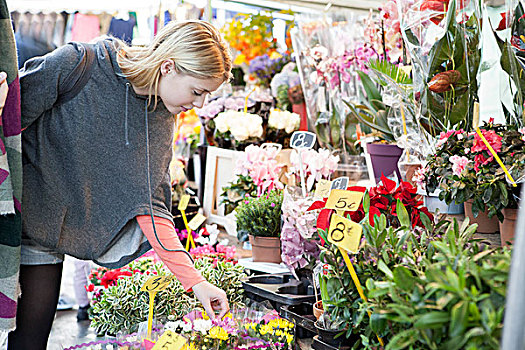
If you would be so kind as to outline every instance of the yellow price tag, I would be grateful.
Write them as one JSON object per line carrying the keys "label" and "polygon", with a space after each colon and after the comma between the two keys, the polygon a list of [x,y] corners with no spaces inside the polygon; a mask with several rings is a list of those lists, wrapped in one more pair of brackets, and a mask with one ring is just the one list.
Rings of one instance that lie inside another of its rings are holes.
{"label": "yellow price tag", "polygon": [[175,276],[172,275],[168,276],[158,276],[150,277],[144,284],[141,288],[141,291],[154,292],[162,291],[162,290],[166,289],[173,278]]}
{"label": "yellow price tag", "polygon": [[330,193],[325,208],[338,210],[339,211],[354,211],[358,209],[362,199],[365,193],[355,191],[351,191],[338,189],[333,189]]}
{"label": "yellow price tag", "polygon": [[191,196],[186,194],[181,197],[178,206],[178,210],[181,211],[186,210],[187,207],[189,203],[190,197]]}
{"label": "yellow price tag", "polygon": [[357,253],[359,249],[360,242],[362,233],[362,229],[361,225],[339,215],[333,215],[331,221],[328,233],[328,241],[333,244],[337,246],[353,253]]}
{"label": "yellow price tag", "polygon": [[197,213],[188,224],[188,227],[193,231],[197,231],[200,226],[205,222],[206,218],[205,216],[199,213]]}
{"label": "yellow price tag", "polygon": [[317,183],[314,195],[314,196],[318,198],[325,198],[329,196],[332,183],[332,181],[322,179]]}
{"label": "yellow price tag", "polygon": [[187,341],[184,337],[169,330],[163,333],[163,334],[157,341],[152,349],[153,350],[179,350],[183,348]]}

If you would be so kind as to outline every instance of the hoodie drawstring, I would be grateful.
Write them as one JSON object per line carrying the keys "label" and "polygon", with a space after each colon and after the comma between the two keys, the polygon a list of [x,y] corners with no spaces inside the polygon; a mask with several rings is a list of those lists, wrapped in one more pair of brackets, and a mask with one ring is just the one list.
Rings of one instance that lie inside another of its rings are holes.
{"label": "hoodie drawstring", "polygon": [[125,112],[125,120],[124,124],[125,134],[125,144],[128,145],[129,145],[128,131],[128,113],[129,93],[129,89],[131,84],[128,81],[126,84],[126,93]]}
{"label": "hoodie drawstring", "polygon": [[157,233],[154,220],[152,202],[151,182],[150,167],[149,144],[148,112],[148,102],[146,99],[145,104],[145,122],[146,144],[146,163],[147,183],[149,198],[149,206],[152,225],[155,237],[161,247],[165,250],[171,252],[184,252],[190,259],[194,263],[193,259],[189,252],[184,249],[168,249],[163,245],[158,236]]}

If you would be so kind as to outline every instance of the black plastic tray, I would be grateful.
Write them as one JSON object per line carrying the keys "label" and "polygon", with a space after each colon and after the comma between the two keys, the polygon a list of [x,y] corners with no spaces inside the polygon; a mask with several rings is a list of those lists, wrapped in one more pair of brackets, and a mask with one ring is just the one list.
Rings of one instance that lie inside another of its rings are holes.
{"label": "black plastic tray", "polygon": [[301,339],[306,338],[311,338],[317,334],[314,324],[315,320],[315,316],[313,314],[313,303],[302,303],[298,305],[285,305],[280,308],[280,316],[296,324],[296,337]]}
{"label": "black plastic tray", "polygon": [[352,348],[349,346],[345,346],[341,345],[340,347],[335,347],[331,345],[325,343],[320,339],[319,335],[315,335],[313,338],[312,349],[317,350],[347,350]]}
{"label": "black plastic tray", "polygon": [[276,310],[280,310],[281,306],[288,305],[298,305],[305,302],[313,303],[315,300],[315,296],[313,292],[313,286],[305,279],[298,281],[288,272],[283,274],[268,274],[253,276],[245,278],[242,282],[246,297],[259,302],[268,300]]}

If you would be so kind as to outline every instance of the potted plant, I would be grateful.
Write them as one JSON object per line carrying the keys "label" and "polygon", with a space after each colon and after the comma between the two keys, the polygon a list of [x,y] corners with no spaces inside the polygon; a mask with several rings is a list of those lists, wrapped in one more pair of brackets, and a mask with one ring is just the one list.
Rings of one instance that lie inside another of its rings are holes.
{"label": "potted plant", "polygon": [[[517,198],[519,187],[515,187],[508,181],[504,172],[476,132],[466,132],[461,129],[441,134],[434,154],[430,156],[427,166],[421,172],[428,191],[441,190],[440,197],[448,203],[465,203],[465,212],[472,222],[478,223],[478,232],[485,233],[495,233],[499,229],[497,219],[501,222],[505,220],[504,210],[510,214],[511,209],[517,209],[518,205]],[[512,125],[503,125],[495,124],[491,120],[481,128],[481,132],[509,170],[512,177],[516,179],[522,177],[525,166],[525,130]],[[492,221],[479,222],[480,218],[485,218],[481,213],[486,213],[487,220],[493,217]],[[508,238],[503,238],[504,243]]]}
{"label": "potted plant", "polygon": [[258,262],[264,262],[281,263],[281,246],[280,242],[281,226],[281,208],[283,197],[282,191],[272,190],[266,195],[254,198],[248,197],[236,208],[237,230],[239,238],[242,242],[248,235],[252,248],[253,261]]}

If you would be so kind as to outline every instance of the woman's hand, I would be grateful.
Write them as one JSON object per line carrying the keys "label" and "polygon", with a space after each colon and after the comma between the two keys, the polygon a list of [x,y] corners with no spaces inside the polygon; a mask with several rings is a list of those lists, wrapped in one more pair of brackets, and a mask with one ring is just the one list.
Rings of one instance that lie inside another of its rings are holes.
{"label": "woman's hand", "polygon": [[0,72],[0,116],[2,113],[3,109],[8,92],[7,74],[4,72]]}
{"label": "woman's hand", "polygon": [[197,284],[192,287],[194,293],[199,300],[202,304],[206,312],[211,319],[215,319],[215,310],[220,311],[218,318],[221,319],[229,312],[229,305],[226,293],[222,290],[213,285],[206,281],[204,281]]}

